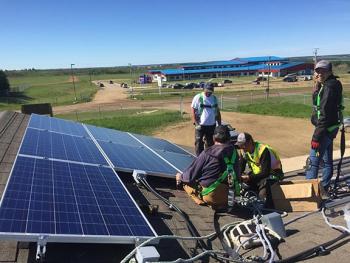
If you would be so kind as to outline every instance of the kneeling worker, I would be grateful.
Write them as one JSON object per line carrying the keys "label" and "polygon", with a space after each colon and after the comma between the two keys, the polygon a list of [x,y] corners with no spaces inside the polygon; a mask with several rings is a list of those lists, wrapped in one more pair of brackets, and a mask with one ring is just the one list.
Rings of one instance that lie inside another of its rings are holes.
{"label": "kneeling worker", "polygon": [[229,184],[228,183],[228,177],[232,177],[238,183],[237,178],[239,169],[239,165],[237,151],[234,145],[230,141],[230,134],[228,128],[225,126],[220,125],[215,128],[213,137],[214,141],[214,145],[206,149],[200,154],[182,174],[178,173],[176,177],[177,184],[183,183],[183,188],[198,205],[210,205],[214,210],[227,208]]}
{"label": "kneeling worker", "polygon": [[[276,182],[282,180],[284,175],[281,162],[279,157],[275,150],[273,150],[270,146],[253,140],[252,136],[248,133],[240,133],[238,136],[236,145],[244,151],[240,162],[240,166],[242,173],[241,180],[249,186],[252,190],[256,192],[261,200],[266,202],[267,207],[272,205],[270,186]],[[247,175],[243,173],[247,163],[250,171]]]}

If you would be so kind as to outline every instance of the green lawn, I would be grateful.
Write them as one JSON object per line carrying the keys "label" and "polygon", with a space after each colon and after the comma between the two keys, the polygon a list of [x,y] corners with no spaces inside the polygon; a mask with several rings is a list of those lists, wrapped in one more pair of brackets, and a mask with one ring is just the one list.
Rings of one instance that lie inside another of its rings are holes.
{"label": "green lawn", "polygon": [[152,110],[148,109],[147,111],[135,110],[123,110],[107,112],[91,112],[79,113],[78,115],[74,114],[57,115],[56,117],[67,119],[76,120],[80,121],[87,124],[114,129],[130,132],[141,134],[150,135],[154,132],[170,124],[179,123],[179,122],[188,121],[188,117],[181,116],[179,112],[175,111],[156,110]]}

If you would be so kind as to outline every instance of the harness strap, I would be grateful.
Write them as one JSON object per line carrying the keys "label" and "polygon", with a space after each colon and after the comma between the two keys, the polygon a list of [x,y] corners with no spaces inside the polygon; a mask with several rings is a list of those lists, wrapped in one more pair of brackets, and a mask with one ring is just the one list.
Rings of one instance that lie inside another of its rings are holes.
{"label": "harness strap", "polygon": [[[237,182],[238,186],[239,187],[240,187],[238,183],[237,177],[235,172],[233,168],[237,155],[237,154],[236,150],[234,150],[232,155],[231,160],[229,158],[225,157],[224,159],[226,166],[226,171],[224,171],[220,177],[208,187],[203,189],[201,192],[202,197],[203,196],[207,195],[215,190],[218,186],[220,184],[226,179],[229,174],[231,174],[233,181],[233,182]],[[240,192],[235,183],[235,192],[237,189],[238,193]]]}

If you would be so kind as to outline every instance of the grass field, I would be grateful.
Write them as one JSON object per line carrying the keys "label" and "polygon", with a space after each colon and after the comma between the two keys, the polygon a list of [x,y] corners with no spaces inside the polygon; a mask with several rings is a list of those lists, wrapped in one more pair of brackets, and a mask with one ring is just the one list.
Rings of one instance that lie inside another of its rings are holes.
{"label": "grass field", "polygon": [[[154,131],[158,131],[169,124],[173,124],[185,121],[188,121],[188,118],[181,116],[179,112],[175,111],[153,110],[148,109],[147,111],[133,110],[123,110],[107,112],[100,113],[96,112],[91,112],[79,113],[78,121],[88,124],[114,129],[136,133],[140,134],[151,135]],[[77,116],[74,114],[66,114],[64,115],[57,115],[56,117],[73,120],[77,120]]]}
{"label": "grass field", "polygon": [[[19,110],[21,104],[36,103],[50,103],[55,106],[58,105],[68,105],[74,103],[75,96],[70,74],[60,75],[53,75],[47,74],[41,75],[33,73],[29,75],[10,77],[8,78],[10,83],[11,89],[13,96],[9,97],[0,97],[0,110],[10,109],[13,110]],[[90,75],[77,75],[76,78],[75,84],[77,99],[77,103],[90,101],[98,89],[95,84],[90,84]],[[99,75],[93,75],[91,80],[112,80],[120,82],[130,82],[130,74],[101,74]]]}

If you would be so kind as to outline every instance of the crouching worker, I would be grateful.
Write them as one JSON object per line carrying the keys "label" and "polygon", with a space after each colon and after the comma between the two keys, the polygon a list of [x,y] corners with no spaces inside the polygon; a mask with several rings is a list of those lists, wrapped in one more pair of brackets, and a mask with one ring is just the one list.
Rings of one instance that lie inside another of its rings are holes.
{"label": "crouching worker", "polygon": [[[284,175],[281,162],[279,157],[275,150],[273,150],[270,146],[253,140],[252,136],[247,133],[240,133],[237,138],[237,142],[236,145],[243,151],[240,161],[240,168],[242,172],[241,180],[248,185],[250,190],[255,191],[260,200],[264,201],[267,207],[272,207],[271,186],[276,182],[282,180]],[[249,171],[247,174],[243,173],[246,168],[246,164],[248,164]]]}
{"label": "crouching worker", "polygon": [[200,154],[182,174],[178,173],[176,175],[177,186],[182,183],[184,189],[191,198],[199,205],[209,205],[215,210],[225,209],[227,207],[229,186],[228,183],[228,177],[237,179],[239,166],[237,151],[235,146],[230,141],[230,136],[228,128],[225,126],[220,125],[215,128],[213,138],[215,144],[201,152]]}

